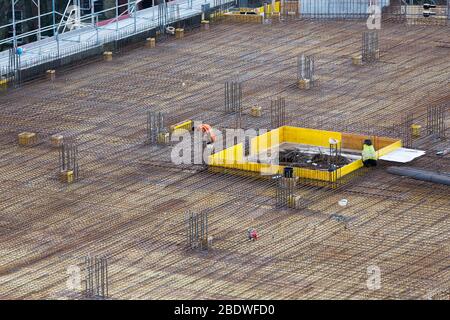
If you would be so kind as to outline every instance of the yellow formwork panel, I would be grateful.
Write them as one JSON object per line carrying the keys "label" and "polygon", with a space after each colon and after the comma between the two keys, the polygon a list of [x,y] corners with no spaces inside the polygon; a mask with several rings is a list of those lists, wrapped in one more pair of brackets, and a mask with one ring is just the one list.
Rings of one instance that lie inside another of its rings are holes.
{"label": "yellow formwork panel", "polygon": [[[342,140],[342,133],[338,132],[320,130],[287,126],[283,126],[253,138],[251,141],[251,155],[256,155],[282,143],[292,143],[328,147],[330,138],[338,140],[340,144]],[[241,143],[216,153],[210,156],[208,161],[209,165],[254,172],[258,172],[262,175],[279,174],[283,173],[285,166],[258,163],[250,162],[246,162],[243,152],[243,144]],[[294,167],[294,177],[316,180],[336,182],[337,177],[342,177],[364,166],[361,159],[360,159],[338,169],[338,174],[331,173],[327,171],[304,168]],[[386,143],[384,147],[377,151],[378,158],[401,147],[402,141],[388,138],[382,138]],[[365,138],[362,134],[360,138]]]}
{"label": "yellow formwork panel", "polygon": [[177,130],[182,129],[190,131],[192,130],[193,121],[191,120],[187,120],[170,126],[170,132],[173,133]]}
{"label": "yellow formwork panel", "polygon": [[340,142],[342,139],[342,135],[340,132],[336,132],[320,130],[287,126],[282,127],[283,131],[283,142],[295,143],[302,144],[325,147],[329,146],[329,142],[330,138],[338,140]]}
{"label": "yellow formwork panel", "polygon": [[[276,2],[275,3],[273,12],[280,12],[280,2],[278,1]],[[266,13],[272,13],[272,8],[271,4],[268,4],[267,6],[268,8],[268,12]],[[264,13],[264,6],[258,8],[258,12],[263,13]]]}
{"label": "yellow formwork panel", "polygon": [[262,152],[274,146],[278,145],[284,141],[284,126],[279,128],[275,129],[263,134],[253,138],[251,141],[251,145],[250,154],[254,155]]}
{"label": "yellow formwork panel", "polygon": [[312,170],[311,169],[294,167],[294,177],[296,177],[315,180],[330,181],[330,174],[328,171]]}
{"label": "yellow formwork panel", "polygon": [[339,176],[342,177],[362,167],[363,167],[363,163],[361,159],[355,161],[340,168]]}
{"label": "yellow formwork panel", "polygon": [[259,14],[241,14],[240,12],[234,13],[236,12],[227,12],[229,13],[225,13],[223,17],[227,20],[233,22],[245,22],[262,23],[263,21],[263,15]]}
{"label": "yellow formwork panel", "polygon": [[402,147],[402,142],[401,140],[397,140],[391,144],[387,145],[387,146],[382,148],[377,151],[377,154],[378,158],[387,154],[397,149]]}

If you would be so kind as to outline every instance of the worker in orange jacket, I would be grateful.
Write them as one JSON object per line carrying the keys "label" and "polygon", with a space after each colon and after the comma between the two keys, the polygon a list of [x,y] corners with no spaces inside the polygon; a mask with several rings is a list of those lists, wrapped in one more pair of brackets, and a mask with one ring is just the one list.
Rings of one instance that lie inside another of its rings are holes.
{"label": "worker in orange jacket", "polygon": [[[206,140],[207,144],[213,144],[216,140],[216,135],[215,135],[211,126],[207,124],[199,124],[196,129],[199,131],[201,131],[206,138]],[[194,130],[195,130],[194,126],[193,129]]]}

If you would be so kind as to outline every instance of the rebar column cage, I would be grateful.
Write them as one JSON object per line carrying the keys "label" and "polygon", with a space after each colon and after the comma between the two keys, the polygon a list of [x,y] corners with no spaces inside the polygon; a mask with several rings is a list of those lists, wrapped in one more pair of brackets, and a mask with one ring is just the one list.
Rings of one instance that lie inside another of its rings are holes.
{"label": "rebar column cage", "polygon": [[187,244],[189,249],[193,249],[208,250],[208,213],[203,212],[199,213],[195,212],[187,211],[185,221],[186,219],[187,237]]}
{"label": "rebar column cage", "polygon": [[107,258],[101,257],[94,257],[86,256],[85,259],[85,285],[83,294],[85,298],[90,298],[105,299],[109,297],[109,283],[108,266],[108,262]]}
{"label": "rebar column cage", "polygon": [[242,82],[232,81],[227,81],[225,84],[225,113],[232,113],[237,112],[242,110]]}
{"label": "rebar column cage", "polygon": [[273,129],[286,125],[286,113],[285,102],[285,98],[279,97],[275,100],[271,100],[270,115],[271,128]]}
{"label": "rebar column cage", "polygon": [[235,123],[234,125],[235,129],[241,129],[243,126],[243,119],[242,114],[242,110],[240,107],[235,113]]}
{"label": "rebar column cage", "polygon": [[73,171],[73,177],[76,181],[79,177],[78,153],[78,146],[73,143],[62,143],[59,152],[59,159],[60,171]]}
{"label": "rebar column cage", "polygon": [[289,207],[289,201],[293,201],[293,197],[295,185],[295,178],[287,178],[280,175],[280,176],[276,177],[276,190],[275,195],[276,201],[275,206],[276,204],[276,208],[285,208]]}
{"label": "rebar column cage", "polygon": [[447,110],[447,105],[440,105],[436,106],[427,106],[427,116],[426,129],[428,135],[434,135],[440,139],[446,139],[446,127],[445,123]]}
{"label": "rebar column cage", "polygon": [[365,62],[374,62],[378,60],[379,60],[379,47],[378,32],[374,30],[370,31],[367,31],[363,32],[362,37],[362,61]]}
{"label": "rebar column cage", "polygon": [[315,84],[314,83],[315,64],[315,60],[314,56],[301,54],[297,58],[297,81],[304,80],[309,80],[311,85]]}
{"label": "rebar column cage", "polygon": [[250,155],[251,145],[251,139],[254,137],[247,135],[245,135],[244,140],[244,156],[248,156]]}
{"label": "rebar column cage", "polygon": [[341,170],[339,170],[340,163],[341,157],[341,141],[337,141],[332,143],[330,141],[329,147],[328,168],[328,170],[330,174],[329,180],[331,183],[336,182],[341,178]]}
{"label": "rebar column cage", "polygon": [[409,113],[404,116],[404,120],[402,125],[401,128],[401,133],[403,146],[410,148],[412,147],[412,137],[411,126],[413,125],[414,121],[414,115],[411,113]]}
{"label": "rebar column cage", "polygon": [[147,142],[150,144],[157,144],[158,142],[158,136],[160,133],[164,133],[167,131],[165,127],[165,114],[161,112],[156,112],[148,111],[147,114]]}

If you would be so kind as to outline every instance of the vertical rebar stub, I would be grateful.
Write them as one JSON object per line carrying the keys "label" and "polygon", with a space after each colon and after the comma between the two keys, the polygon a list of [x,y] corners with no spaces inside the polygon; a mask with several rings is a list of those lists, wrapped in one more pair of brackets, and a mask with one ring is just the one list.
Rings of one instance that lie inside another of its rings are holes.
{"label": "vertical rebar stub", "polygon": [[229,113],[242,112],[242,82],[233,81],[229,81],[225,83],[225,113]]}
{"label": "vertical rebar stub", "polygon": [[271,100],[270,114],[271,128],[274,129],[286,125],[286,109],[285,98],[279,97],[275,100]]}
{"label": "vertical rebar stub", "polygon": [[364,31],[362,37],[362,62],[370,63],[379,60],[380,56],[379,46],[378,33],[377,31]]}
{"label": "vertical rebar stub", "polygon": [[303,54],[297,57],[297,84],[300,89],[307,90],[311,88],[314,84],[315,80],[315,60],[314,56],[307,56]]}
{"label": "vertical rebar stub", "polygon": [[65,143],[63,142],[59,150],[59,159],[60,169],[59,173],[61,181],[69,183],[76,181],[79,177],[78,153],[78,149],[76,145],[72,143]]}
{"label": "vertical rebar stub", "polygon": [[103,257],[94,257],[87,256],[85,259],[85,265],[84,269],[85,277],[84,281],[85,283],[85,288],[83,294],[85,298],[103,299],[107,299],[109,296],[109,281],[108,266],[108,262],[107,258]]}
{"label": "vertical rebar stub", "polygon": [[167,129],[165,126],[165,114],[161,112],[156,112],[148,111],[147,116],[147,142],[150,144],[167,144],[169,141],[169,134]]}
{"label": "vertical rebar stub", "polygon": [[189,249],[193,249],[208,250],[210,242],[208,235],[208,214],[204,212],[200,213],[188,211],[186,213],[186,220],[187,240],[187,244]]}

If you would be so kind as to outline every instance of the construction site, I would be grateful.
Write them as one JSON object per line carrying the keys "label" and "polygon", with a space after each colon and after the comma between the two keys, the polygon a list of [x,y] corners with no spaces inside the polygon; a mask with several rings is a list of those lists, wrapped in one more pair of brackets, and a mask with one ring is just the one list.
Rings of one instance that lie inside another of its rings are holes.
{"label": "construction site", "polygon": [[[222,0],[176,0],[141,9],[136,0],[114,6],[116,16],[102,23],[95,20],[94,8],[82,15],[74,9],[49,26],[35,29],[36,39],[21,46],[17,32],[5,39],[12,47],[0,52],[0,299],[296,299],[450,299],[450,1],[423,1],[316,0],[245,2]],[[367,167],[363,151],[369,139],[376,152],[376,166]],[[190,138],[181,163],[173,160],[180,147],[179,133]],[[379,27],[371,28],[369,22],[378,18]],[[41,33],[52,31],[51,35],[41,39]]]}

